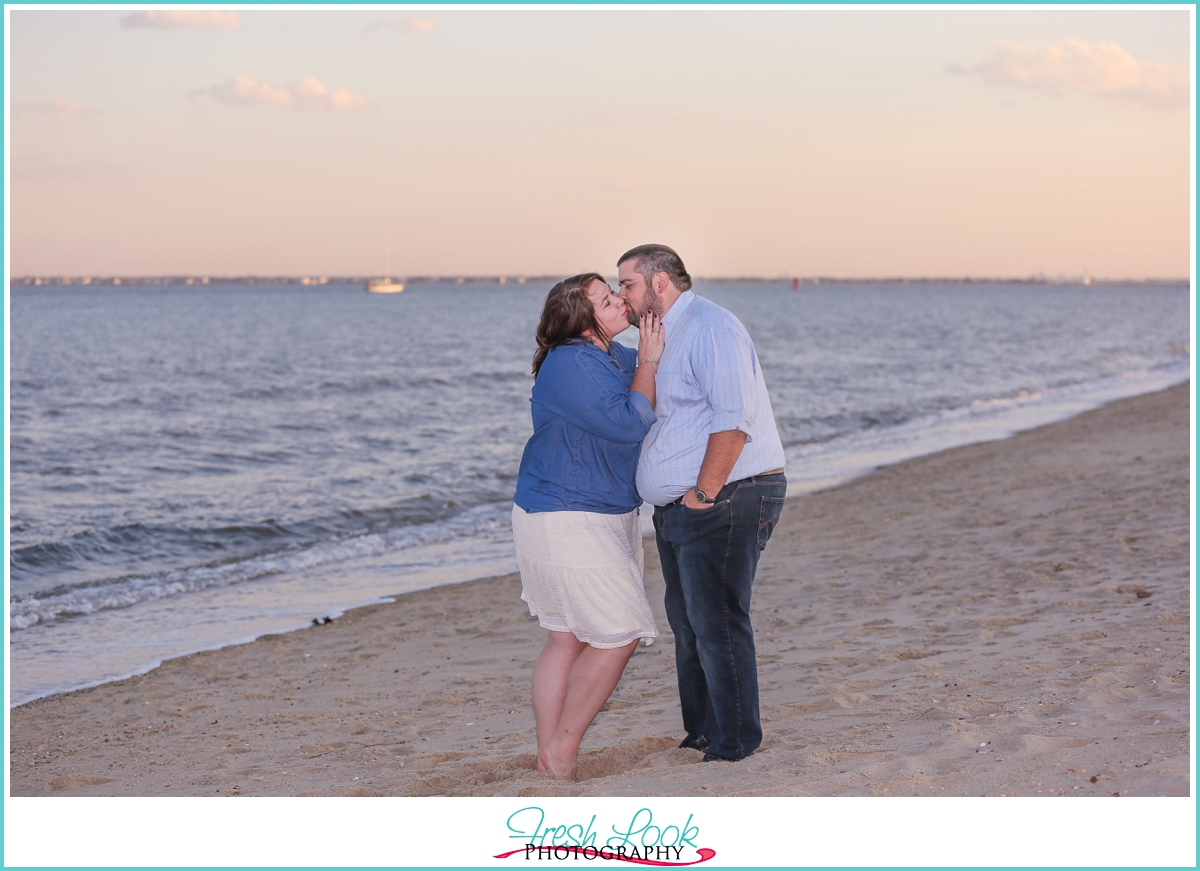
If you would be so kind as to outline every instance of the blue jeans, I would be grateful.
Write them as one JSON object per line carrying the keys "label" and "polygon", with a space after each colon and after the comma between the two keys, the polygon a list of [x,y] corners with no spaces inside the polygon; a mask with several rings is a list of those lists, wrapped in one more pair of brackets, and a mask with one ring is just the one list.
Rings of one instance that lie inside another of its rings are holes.
{"label": "blue jeans", "polygon": [[714,507],[694,510],[677,503],[655,508],[653,519],[666,588],[665,607],[675,639],[677,675],[684,726],[687,734],[681,746],[695,747],[720,758],[735,760],[751,755],[762,741],[754,638],[750,618],[751,591],[758,560],[780,516],[786,491],[786,478],[781,474],[753,477],[729,483],[719,492]]}

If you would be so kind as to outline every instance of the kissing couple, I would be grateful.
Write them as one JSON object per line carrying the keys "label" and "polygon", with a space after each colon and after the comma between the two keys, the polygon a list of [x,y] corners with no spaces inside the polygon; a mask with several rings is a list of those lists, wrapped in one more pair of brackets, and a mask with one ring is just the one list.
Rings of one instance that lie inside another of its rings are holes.
{"label": "kissing couple", "polygon": [[[758,560],[782,512],[786,489],[783,452],[761,368],[748,332],[731,312],[692,292],[692,280],[677,252],[662,244],[636,246],[619,258],[617,291],[595,272],[559,281],[548,293],[537,328],[531,401],[534,432],[523,452],[514,500],[513,531],[525,602],[549,635],[532,673],[532,700],[536,719],[537,769],[574,781],[581,739],[617,684],[640,640],[649,645],[659,634],[643,585],[644,558],[638,515],[644,501],[654,506],[653,521],[666,589],[665,609],[674,638],[684,746],[702,752],[704,761],[737,761],[751,755],[762,743],[754,636],[750,617],[751,591]],[[613,340],[632,324],[640,330],[637,353]]]}

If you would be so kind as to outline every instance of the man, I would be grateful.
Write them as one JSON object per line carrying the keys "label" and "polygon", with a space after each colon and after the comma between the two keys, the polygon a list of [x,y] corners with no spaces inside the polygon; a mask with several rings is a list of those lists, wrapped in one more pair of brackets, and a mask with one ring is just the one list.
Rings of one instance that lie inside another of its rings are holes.
{"label": "man", "polygon": [[759,362],[747,331],[732,313],[690,291],[692,281],[678,255],[666,245],[640,245],[618,260],[620,293],[629,306],[628,320],[635,325],[643,312],[653,310],[665,325],[666,347],[657,370],[657,421],[644,440],[636,480],[641,497],[655,506],[653,519],[666,587],[666,614],[675,637],[678,686],[686,736],[680,746],[704,751],[704,761],[739,760],[755,752],[762,740],[754,640],[750,617],[751,589],[759,556],[779,518],[785,497],[784,455]]}

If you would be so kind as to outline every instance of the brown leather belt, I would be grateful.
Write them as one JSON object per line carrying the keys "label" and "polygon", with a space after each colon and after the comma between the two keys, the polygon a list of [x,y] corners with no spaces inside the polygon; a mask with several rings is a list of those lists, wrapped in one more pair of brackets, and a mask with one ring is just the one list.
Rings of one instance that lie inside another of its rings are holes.
{"label": "brown leather belt", "polygon": [[[782,468],[761,473],[744,478],[729,482],[725,485],[726,487],[730,485],[752,480],[758,478],[783,474],[785,470]],[[683,495],[670,504],[682,504],[683,498]]]}

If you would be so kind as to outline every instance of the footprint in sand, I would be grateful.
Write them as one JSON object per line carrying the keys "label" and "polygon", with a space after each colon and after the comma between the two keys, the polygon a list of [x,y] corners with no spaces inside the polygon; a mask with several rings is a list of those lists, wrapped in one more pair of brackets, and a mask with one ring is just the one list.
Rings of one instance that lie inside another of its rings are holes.
{"label": "footprint in sand", "polygon": [[113,778],[94,776],[63,776],[52,780],[45,786],[46,790],[53,792],[100,785],[113,782]]}
{"label": "footprint in sand", "polygon": [[[421,768],[429,772],[420,776],[403,790],[404,794],[424,796],[515,795],[520,796],[573,794],[576,784],[551,778],[534,770],[533,754],[495,755],[482,759],[476,756],[467,758],[454,754],[439,754],[422,761]],[[649,768],[665,768],[700,762],[700,753],[676,748],[677,739],[673,737],[651,737],[617,744],[579,754],[578,782],[616,776],[632,771],[643,773]]]}

